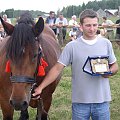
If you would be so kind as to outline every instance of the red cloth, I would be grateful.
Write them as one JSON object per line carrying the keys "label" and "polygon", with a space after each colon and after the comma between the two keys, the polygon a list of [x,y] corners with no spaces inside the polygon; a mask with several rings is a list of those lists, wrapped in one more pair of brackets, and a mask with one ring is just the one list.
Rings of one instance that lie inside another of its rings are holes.
{"label": "red cloth", "polygon": [[5,72],[11,72],[10,65],[10,60],[8,60],[6,64]]}
{"label": "red cloth", "polygon": [[37,76],[45,76],[45,69],[48,65],[46,61],[42,58],[40,60],[40,64],[42,64],[38,66],[38,71]]}

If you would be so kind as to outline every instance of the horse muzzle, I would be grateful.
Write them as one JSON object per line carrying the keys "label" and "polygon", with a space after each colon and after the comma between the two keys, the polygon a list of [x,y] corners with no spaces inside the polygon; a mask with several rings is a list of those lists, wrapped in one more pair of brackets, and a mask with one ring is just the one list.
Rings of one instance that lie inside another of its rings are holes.
{"label": "horse muzzle", "polygon": [[[31,97],[31,86],[35,81],[35,79],[30,77],[24,76],[11,76],[10,79],[12,83],[16,83],[15,84],[15,85],[13,84],[13,88],[10,100],[10,104],[14,107],[15,110],[24,110],[28,108]],[[22,82],[23,84],[21,84]],[[23,85],[23,87],[21,86]]]}
{"label": "horse muzzle", "polygon": [[10,104],[14,107],[14,109],[18,111],[19,110],[24,110],[28,108],[28,103],[29,102],[25,101],[18,102],[14,100],[10,100]]}

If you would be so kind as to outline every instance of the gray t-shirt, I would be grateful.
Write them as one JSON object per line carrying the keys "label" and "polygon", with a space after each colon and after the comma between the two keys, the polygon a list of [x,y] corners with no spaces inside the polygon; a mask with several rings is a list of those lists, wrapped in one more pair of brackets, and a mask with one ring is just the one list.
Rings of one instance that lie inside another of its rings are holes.
{"label": "gray t-shirt", "polygon": [[83,66],[89,55],[90,56],[104,56],[108,55],[109,57],[109,63],[114,63],[116,60],[116,58],[114,54],[111,42],[107,39],[102,37],[97,37],[97,40],[95,44],[91,45],[90,45],[86,43],[80,38],[79,38],[76,40],[69,42],[64,49],[58,61],[60,63],[64,65],[65,66],[71,65],[72,75],[72,102],[75,103],[101,103],[107,101],[111,101],[111,95],[109,82],[108,78],[104,78],[101,76],[92,76],[84,72],[83,71]]}

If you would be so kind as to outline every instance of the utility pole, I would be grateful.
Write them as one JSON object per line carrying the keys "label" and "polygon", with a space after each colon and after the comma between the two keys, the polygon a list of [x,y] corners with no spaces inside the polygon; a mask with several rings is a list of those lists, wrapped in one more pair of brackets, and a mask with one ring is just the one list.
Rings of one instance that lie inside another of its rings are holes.
{"label": "utility pole", "polygon": [[118,6],[118,15],[120,18],[120,6]]}

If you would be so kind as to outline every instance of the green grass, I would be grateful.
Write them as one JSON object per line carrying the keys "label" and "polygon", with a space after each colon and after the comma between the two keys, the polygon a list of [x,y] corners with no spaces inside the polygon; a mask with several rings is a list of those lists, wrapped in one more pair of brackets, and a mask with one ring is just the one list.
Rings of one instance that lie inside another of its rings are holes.
{"label": "green grass", "polygon": [[[51,107],[49,112],[49,116],[51,120],[71,120],[71,69],[70,67],[66,67],[63,72],[63,74],[62,78],[53,95],[53,99]],[[111,120],[120,120],[120,70],[116,75],[110,78],[110,82],[112,95],[112,100],[110,104],[111,116]],[[113,43],[114,48],[115,52],[119,65],[120,65],[120,48],[117,44]],[[29,108],[30,119],[28,120],[33,120],[35,119],[36,109]],[[18,120],[19,116],[19,112],[15,112],[14,116],[14,120]],[[0,116],[0,120],[2,120],[1,117],[1,113]]]}

